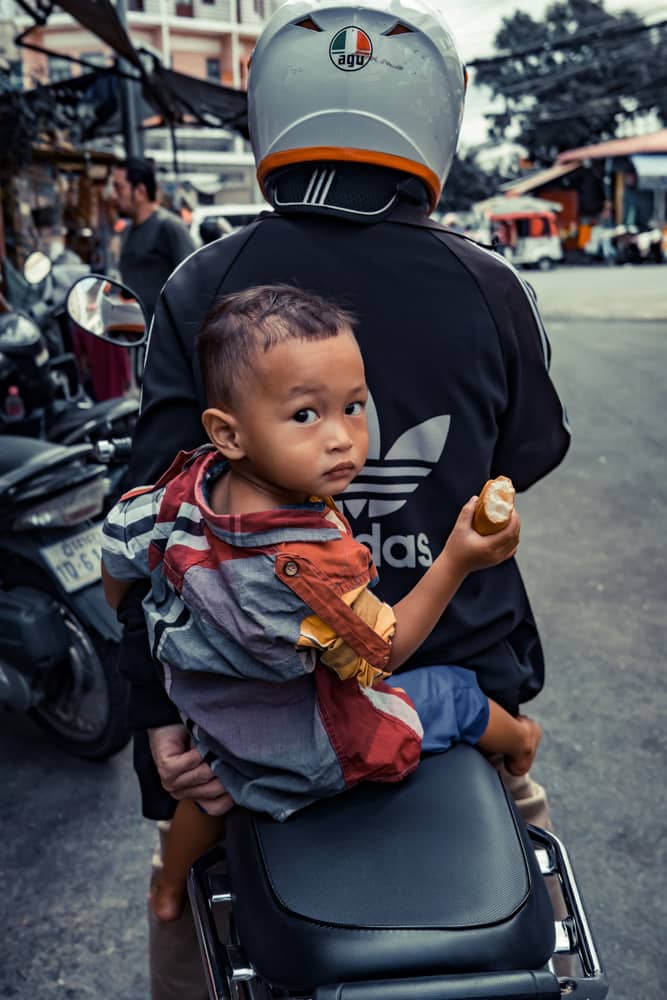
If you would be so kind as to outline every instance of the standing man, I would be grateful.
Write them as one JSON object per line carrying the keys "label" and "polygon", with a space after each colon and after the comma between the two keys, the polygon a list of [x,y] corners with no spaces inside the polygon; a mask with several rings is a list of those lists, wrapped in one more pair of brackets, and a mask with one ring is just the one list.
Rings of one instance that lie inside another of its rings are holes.
{"label": "standing man", "polygon": [[160,291],[168,278],[177,265],[194,251],[195,246],[186,228],[178,217],[160,207],[157,202],[157,185],[152,161],[131,156],[121,165],[114,168],[113,185],[119,214],[130,219],[130,225],[123,231],[120,265],[122,279],[138,296],[151,320]]}
{"label": "standing man", "polygon": [[[255,285],[284,282],[327,296],[355,314],[371,397],[368,410],[371,449],[365,468],[340,499],[357,538],[368,545],[380,570],[380,597],[390,603],[421,579],[464,502],[490,478],[504,473],[523,491],[559,465],[571,440],[564,412],[549,375],[550,348],[533,300],[517,274],[501,257],[430,221],[456,151],[467,76],[439,6],[424,0],[293,0],[275,12],[258,40],[250,68],[248,99],[250,131],[260,187],[275,210],[230,236],[201,248],[170,278],[159,297],[144,376],[142,409],[134,440],[130,477],[135,484],[155,482],[179,448],[191,449],[204,442],[200,414],[206,403],[194,345],[205,315],[219,296]],[[543,687],[544,663],[539,635],[515,559],[470,576],[426,642],[403,668],[448,663],[474,670],[483,690],[514,714]],[[127,628],[123,664],[133,687],[129,719],[138,732],[134,752],[146,816],[167,820],[175,807],[157,777],[175,798],[192,797],[212,813],[228,806],[224,788],[197,754],[152,665],[140,603],[142,589],[137,584],[119,612]],[[206,999],[191,917],[186,910],[178,921],[151,926],[152,1000]],[[525,818],[548,824],[544,791],[527,776],[508,783]]]}

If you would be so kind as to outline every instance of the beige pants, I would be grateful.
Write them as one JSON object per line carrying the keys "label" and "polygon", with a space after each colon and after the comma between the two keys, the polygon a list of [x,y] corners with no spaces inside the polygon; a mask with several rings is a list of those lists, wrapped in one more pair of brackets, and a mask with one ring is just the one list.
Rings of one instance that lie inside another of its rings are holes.
{"label": "beige pants", "polygon": [[[149,952],[151,995],[152,1000],[208,1000],[208,994],[203,973],[192,915],[188,904],[180,918],[174,922],[160,923],[149,908]],[[515,801],[524,821],[552,830],[547,800],[544,789],[527,775],[520,777],[511,776],[501,766],[500,771],[502,779]],[[153,858],[153,874],[160,870],[161,863],[161,846],[168,824],[160,822],[158,826],[159,838]]]}

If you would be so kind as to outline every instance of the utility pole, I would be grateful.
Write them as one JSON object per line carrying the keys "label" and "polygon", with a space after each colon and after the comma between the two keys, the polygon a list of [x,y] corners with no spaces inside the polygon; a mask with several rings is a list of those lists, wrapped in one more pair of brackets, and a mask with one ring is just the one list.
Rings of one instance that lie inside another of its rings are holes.
{"label": "utility pole", "polygon": [[[118,67],[121,73],[128,74],[120,77],[120,89],[121,111],[125,151],[126,157],[143,155],[143,137],[138,125],[138,109],[140,94],[140,82],[128,78],[130,71],[130,66],[124,59],[118,59]],[[126,4],[125,0],[116,0],[116,11],[119,21],[126,33],[128,33]]]}

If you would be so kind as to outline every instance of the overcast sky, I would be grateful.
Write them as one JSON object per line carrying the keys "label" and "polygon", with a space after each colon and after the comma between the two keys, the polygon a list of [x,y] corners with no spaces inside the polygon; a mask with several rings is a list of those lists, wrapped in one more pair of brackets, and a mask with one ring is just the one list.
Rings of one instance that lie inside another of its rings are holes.
{"label": "overcast sky", "polygon": [[[465,61],[489,55],[493,52],[493,40],[503,17],[509,17],[517,10],[523,10],[536,20],[540,19],[552,0],[440,0],[439,5],[442,9],[454,34],[462,56]],[[468,91],[460,144],[460,149],[485,142],[486,126],[483,114],[490,106],[489,91],[475,86],[473,82]],[[661,0],[606,0],[604,8],[612,14],[628,8],[639,15],[657,19],[661,16],[667,17],[667,4]]]}

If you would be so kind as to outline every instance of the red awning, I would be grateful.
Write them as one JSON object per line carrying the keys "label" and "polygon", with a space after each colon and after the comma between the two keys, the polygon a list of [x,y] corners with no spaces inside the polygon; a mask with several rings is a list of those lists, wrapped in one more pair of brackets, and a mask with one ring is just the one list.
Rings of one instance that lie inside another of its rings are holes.
{"label": "red awning", "polygon": [[578,169],[581,165],[580,159],[575,161],[562,164],[557,164],[544,170],[538,171],[501,186],[501,189],[507,197],[515,197],[523,195],[547,184]]}
{"label": "red awning", "polygon": [[652,133],[621,139],[615,139],[593,145],[577,148],[560,153],[557,158],[557,163],[565,164],[575,160],[621,157],[647,153],[667,153],[667,128]]}

